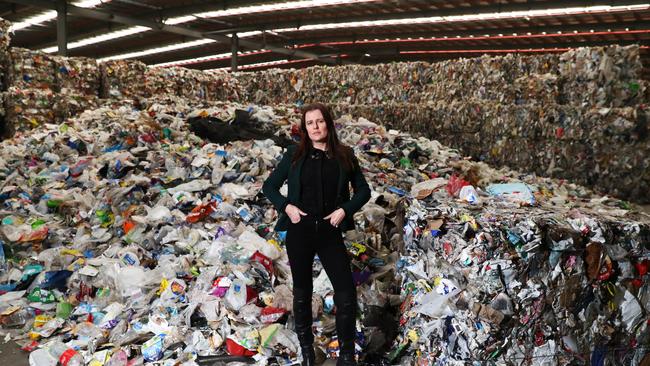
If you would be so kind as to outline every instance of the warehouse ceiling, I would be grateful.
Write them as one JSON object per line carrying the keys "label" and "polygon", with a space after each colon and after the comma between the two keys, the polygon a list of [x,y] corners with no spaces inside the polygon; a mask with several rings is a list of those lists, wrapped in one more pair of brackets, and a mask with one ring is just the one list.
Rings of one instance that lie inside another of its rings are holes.
{"label": "warehouse ceiling", "polygon": [[[370,64],[397,61],[432,61],[485,54],[559,52],[575,47],[614,44],[640,44],[646,54],[650,45],[650,4],[640,1],[550,1],[536,0],[494,1],[342,0],[316,1],[250,1],[240,0],[218,1],[184,0],[80,0],[66,3],[68,56],[85,56],[101,59],[137,59],[149,65],[177,65],[200,69],[230,68],[234,42],[237,47],[237,62],[239,70],[256,70],[272,67],[303,67],[321,64]],[[62,9],[62,3],[55,0],[0,0],[0,16],[15,23],[11,46],[57,53],[57,6]]]}

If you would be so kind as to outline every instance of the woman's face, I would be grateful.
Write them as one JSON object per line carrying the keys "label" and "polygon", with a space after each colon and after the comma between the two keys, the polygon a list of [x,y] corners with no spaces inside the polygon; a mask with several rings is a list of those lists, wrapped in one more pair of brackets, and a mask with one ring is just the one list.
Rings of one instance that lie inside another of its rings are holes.
{"label": "woman's face", "polygon": [[317,142],[327,142],[328,131],[326,123],[320,110],[313,110],[309,111],[305,114],[305,124],[309,138],[311,139],[312,143]]}

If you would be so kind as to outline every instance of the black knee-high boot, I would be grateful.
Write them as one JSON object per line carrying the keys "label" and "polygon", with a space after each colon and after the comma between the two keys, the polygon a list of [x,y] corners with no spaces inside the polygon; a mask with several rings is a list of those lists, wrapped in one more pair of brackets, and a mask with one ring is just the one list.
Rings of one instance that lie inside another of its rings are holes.
{"label": "black knee-high boot", "polygon": [[336,325],[339,344],[339,357],[337,361],[337,366],[356,366],[355,355],[355,342],[357,305],[356,292],[347,293],[343,292],[339,293],[335,293],[334,298],[336,306]]}
{"label": "black knee-high boot", "polygon": [[305,291],[294,288],[293,309],[295,321],[295,328],[299,341],[303,360],[302,365],[305,366],[311,366],[315,365],[315,354],[313,346],[314,340],[314,336],[312,330],[312,311],[311,307],[312,295],[312,291]]}

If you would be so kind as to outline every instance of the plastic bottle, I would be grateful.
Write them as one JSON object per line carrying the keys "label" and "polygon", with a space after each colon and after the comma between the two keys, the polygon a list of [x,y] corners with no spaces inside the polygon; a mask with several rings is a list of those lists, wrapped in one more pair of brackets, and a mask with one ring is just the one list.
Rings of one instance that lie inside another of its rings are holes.
{"label": "plastic bottle", "polygon": [[3,328],[9,329],[14,328],[20,328],[24,327],[30,317],[29,313],[25,310],[19,310],[8,316],[4,318],[0,324],[2,324]]}
{"label": "plastic bottle", "polygon": [[232,283],[226,294],[225,301],[227,306],[236,311],[242,308],[246,303],[247,297],[247,293],[246,284],[240,279],[234,279]]}
{"label": "plastic bottle", "polygon": [[55,341],[48,349],[51,356],[52,357],[59,362],[61,366],[84,366],[84,360],[82,356],[73,349],[68,347],[63,343],[59,341]]}
{"label": "plastic bottle", "polygon": [[53,357],[47,349],[37,349],[30,353],[29,358],[29,362],[30,366],[57,366],[58,359]]}

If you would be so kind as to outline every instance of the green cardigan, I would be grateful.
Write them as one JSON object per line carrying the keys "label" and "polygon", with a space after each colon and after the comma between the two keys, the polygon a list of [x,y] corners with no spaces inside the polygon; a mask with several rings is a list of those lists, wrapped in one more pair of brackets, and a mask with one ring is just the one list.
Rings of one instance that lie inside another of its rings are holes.
{"label": "green cardigan", "polygon": [[[284,211],[287,204],[297,205],[300,199],[300,179],[301,169],[304,161],[304,157],[293,166],[291,162],[297,149],[297,145],[290,145],[278,165],[265,181],[262,189],[264,194],[272,203],[280,215],[275,227],[275,231],[287,231],[291,220]],[[339,175],[336,205],[345,211],[345,217],[339,226],[343,232],[354,228],[353,216],[370,198],[370,189],[362,173],[357,159],[353,154],[354,170],[350,172],[346,171],[339,162]],[[288,196],[284,197],[279,191],[286,180],[288,184]],[[349,182],[353,185],[354,195],[350,198]]]}

